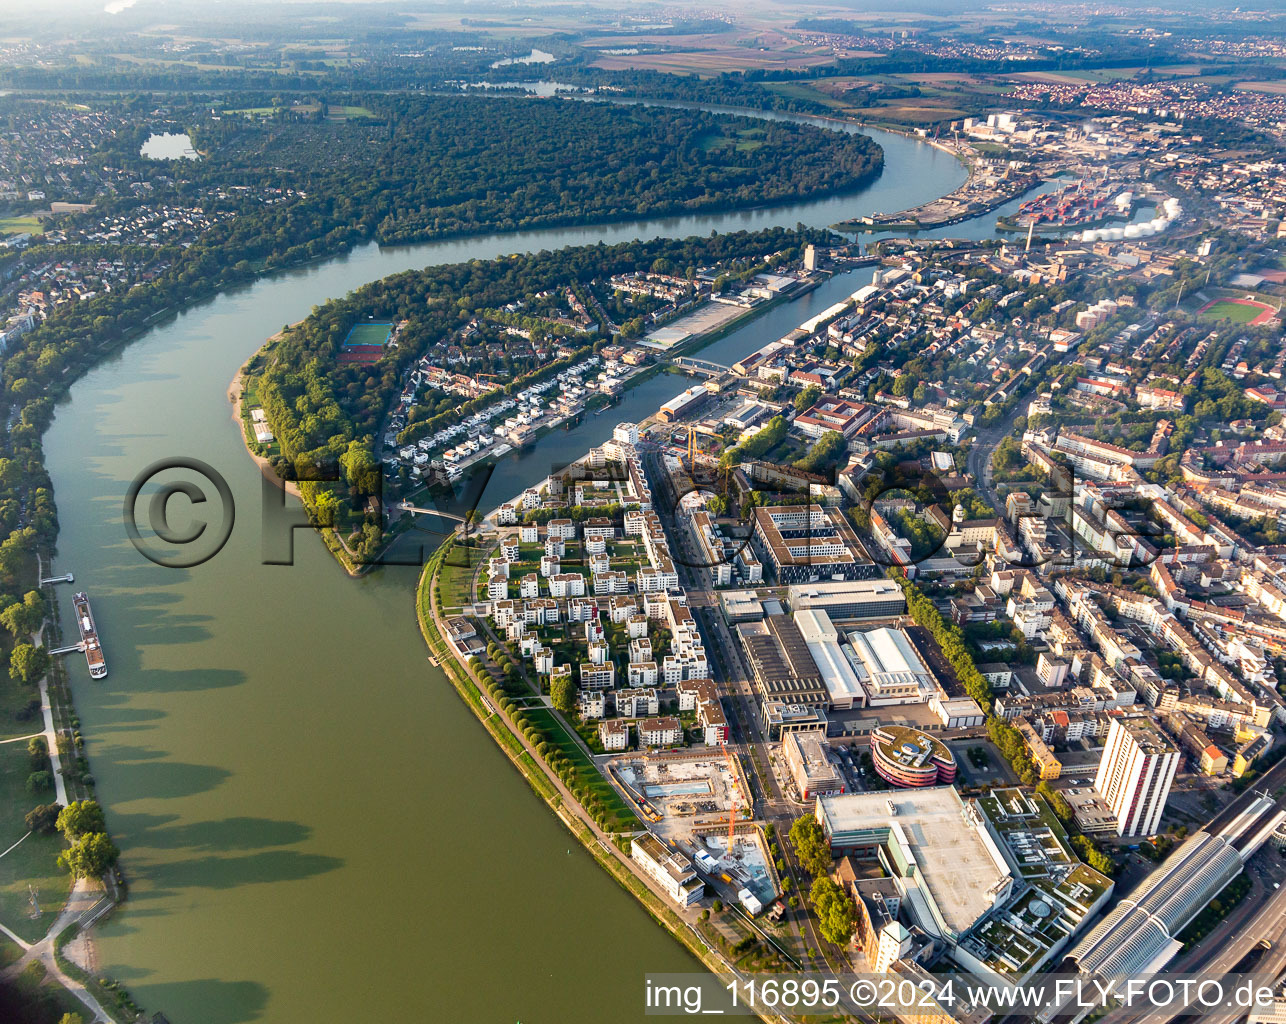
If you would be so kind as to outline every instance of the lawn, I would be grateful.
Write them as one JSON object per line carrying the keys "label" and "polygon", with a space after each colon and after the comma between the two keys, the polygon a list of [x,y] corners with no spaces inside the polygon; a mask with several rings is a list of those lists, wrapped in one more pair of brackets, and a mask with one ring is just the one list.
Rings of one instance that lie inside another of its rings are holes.
{"label": "lawn", "polygon": [[256,440],[251,417],[251,410],[261,405],[257,392],[256,378],[248,373],[243,379],[243,390],[240,407],[243,430],[246,442],[251,451],[260,452],[265,457],[271,457],[281,454],[280,444],[276,439],[263,446]]}
{"label": "lawn", "polygon": [[0,218],[0,235],[23,234],[41,233],[41,221],[33,215]]}
{"label": "lawn", "polygon": [[546,708],[530,709],[526,714],[531,721],[573,764],[578,774],[587,784],[592,793],[601,797],[605,804],[609,815],[618,819],[617,831],[639,827],[636,818],[617,792],[598,770],[584,750],[557,718],[553,711]]}
{"label": "lawn", "polygon": [[[0,740],[29,736],[43,730],[43,720],[39,708],[39,693],[35,686],[27,686],[10,678],[7,672],[0,674]],[[11,646],[6,635],[4,644],[0,644],[0,657],[6,660]]]}
{"label": "lawn", "polygon": [[448,608],[461,606],[472,603],[473,599],[471,583],[477,566],[486,560],[486,555],[480,549],[457,544],[453,546],[444,562],[439,579],[441,587],[440,598],[442,604]]}
{"label": "lawn", "polygon": [[[54,861],[64,845],[60,836],[31,835],[0,859],[0,921],[25,940],[34,942],[43,936],[54,922],[70,890],[70,876],[58,868]],[[25,815],[34,805],[54,801],[53,791],[32,795],[24,788],[31,768],[25,742],[0,744],[0,853],[26,835]],[[29,884],[35,888],[42,913],[35,920],[31,916]]]}

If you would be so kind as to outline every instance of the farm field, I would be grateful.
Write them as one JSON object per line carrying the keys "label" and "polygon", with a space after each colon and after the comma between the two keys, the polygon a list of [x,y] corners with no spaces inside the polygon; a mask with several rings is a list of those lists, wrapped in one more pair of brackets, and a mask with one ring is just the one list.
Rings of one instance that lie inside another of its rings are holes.
{"label": "farm field", "polygon": [[805,68],[831,63],[834,58],[828,54],[789,54],[777,52],[731,48],[702,52],[645,53],[629,55],[604,55],[594,62],[593,66],[608,70],[644,69],[695,74],[705,76],[756,69],[779,69]]}

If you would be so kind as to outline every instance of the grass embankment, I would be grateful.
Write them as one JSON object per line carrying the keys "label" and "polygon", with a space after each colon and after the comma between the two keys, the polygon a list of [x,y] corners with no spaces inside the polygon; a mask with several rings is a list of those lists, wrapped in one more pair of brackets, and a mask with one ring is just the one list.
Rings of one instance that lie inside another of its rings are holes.
{"label": "grass embankment", "polygon": [[607,815],[614,820],[615,831],[627,831],[640,828],[640,824],[631,810],[618,793],[598,770],[584,749],[558,719],[554,712],[546,708],[536,708],[526,711],[527,717],[544,736],[549,743],[573,764],[578,783],[588,787],[591,802],[595,800],[601,801]]}
{"label": "grass embankment", "polygon": [[485,561],[487,555],[482,549],[470,546],[455,545],[452,550],[460,557],[444,560],[440,572],[440,597],[443,606],[448,609],[460,608],[473,602],[472,583],[477,567]]}
{"label": "grass embankment", "polygon": [[449,541],[429,559],[417,588],[417,616],[423,637],[456,690],[533,788],[557,814],[569,830],[622,887],[635,896],[651,916],[670,931],[693,955],[712,971],[724,970],[724,964],[705,946],[680,917],[609,851],[604,849],[587,825],[567,807],[541,767],[525,750],[502,716],[488,708],[488,703],[440,636],[432,615],[431,598],[445,554],[452,545]]}

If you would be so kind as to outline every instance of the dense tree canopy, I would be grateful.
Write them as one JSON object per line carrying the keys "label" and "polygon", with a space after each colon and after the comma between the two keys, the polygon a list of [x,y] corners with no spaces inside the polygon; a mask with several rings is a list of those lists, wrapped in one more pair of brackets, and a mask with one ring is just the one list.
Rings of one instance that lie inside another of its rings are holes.
{"label": "dense tree canopy", "polygon": [[815,877],[825,876],[829,871],[833,862],[828,841],[821,826],[812,815],[804,815],[793,822],[789,833],[791,842],[803,868]]}

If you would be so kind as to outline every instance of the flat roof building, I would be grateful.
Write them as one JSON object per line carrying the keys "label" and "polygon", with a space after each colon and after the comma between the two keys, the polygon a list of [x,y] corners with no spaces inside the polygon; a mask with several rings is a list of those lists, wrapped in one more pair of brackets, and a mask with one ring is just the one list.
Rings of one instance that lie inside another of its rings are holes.
{"label": "flat roof building", "polygon": [[758,621],[764,617],[764,608],[755,591],[731,591],[718,595],[725,619],[729,624]]}
{"label": "flat roof building", "polygon": [[808,732],[815,731],[825,735],[828,727],[828,720],[826,714],[821,708],[795,704],[787,704],[780,701],[765,701],[761,706],[761,718],[769,740],[775,741],[792,732]]}
{"label": "flat roof building", "polygon": [[1121,836],[1152,835],[1158,831],[1169,790],[1178,769],[1180,752],[1173,742],[1149,719],[1141,715],[1112,719],[1094,787],[1117,816],[1116,831]]}
{"label": "flat roof building", "polygon": [[869,579],[844,581],[822,581],[790,586],[788,592],[789,605],[794,610],[819,609],[827,612],[832,621],[839,620],[892,618],[905,613],[906,601],[902,589],[895,581],[887,579]]}
{"label": "flat roof building", "polygon": [[880,705],[925,702],[938,692],[937,684],[903,630],[886,627],[868,631],[853,631],[847,636],[857,659],[854,666],[860,685],[866,693],[868,705]]}
{"label": "flat roof building", "polygon": [[870,746],[873,765],[878,775],[893,785],[906,788],[927,787],[954,782],[957,769],[954,757],[946,745],[919,730],[903,726],[890,725],[877,727],[871,734]]}
{"label": "flat roof building", "polygon": [[642,867],[679,906],[688,907],[699,901],[704,894],[704,886],[687,857],[680,853],[668,849],[653,835],[647,833],[631,840],[631,858]]}
{"label": "flat roof building", "polygon": [[1011,893],[1014,879],[1005,857],[975,806],[964,803],[953,787],[943,786],[916,790],[820,796],[814,810],[835,855],[875,852],[887,872],[894,878],[902,897],[902,906],[925,932],[952,944]]}
{"label": "flat roof building", "polygon": [[853,663],[853,654],[839,643],[840,633],[831,622],[826,612],[818,608],[795,611],[794,617],[828,692],[830,708],[844,710],[864,706],[866,702],[866,694],[860,684]]}
{"label": "flat roof building", "polygon": [[774,506],[755,509],[752,546],[763,564],[769,566],[780,584],[792,584],[827,579],[869,579],[880,575],[879,567],[871,560],[852,527],[839,509],[811,504],[798,506]]}
{"label": "flat roof building", "polygon": [[760,623],[744,623],[736,628],[743,642],[754,678],[762,700],[827,708],[829,696],[818,668],[799,629],[790,618],[784,615],[768,615]]}
{"label": "flat roof building", "polygon": [[790,732],[783,737],[782,744],[788,767],[801,799],[808,800],[824,794],[843,793],[845,789],[843,778],[834,763],[829,759],[826,746],[820,734],[813,732]]}

